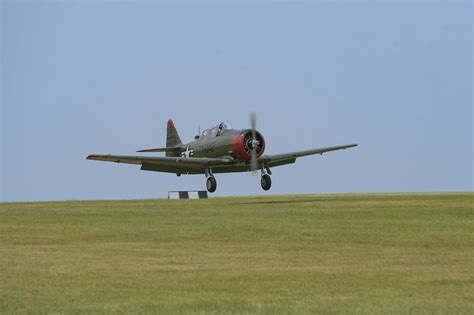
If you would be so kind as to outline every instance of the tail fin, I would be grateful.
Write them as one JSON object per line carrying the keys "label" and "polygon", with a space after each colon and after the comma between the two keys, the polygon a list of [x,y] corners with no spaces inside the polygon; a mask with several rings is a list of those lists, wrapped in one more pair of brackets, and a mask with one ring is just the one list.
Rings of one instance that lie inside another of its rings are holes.
{"label": "tail fin", "polygon": [[[170,118],[167,123],[167,132],[166,147],[172,147],[177,146],[182,144],[181,140],[175,127],[173,122]],[[166,152],[166,156],[174,156],[174,152]]]}

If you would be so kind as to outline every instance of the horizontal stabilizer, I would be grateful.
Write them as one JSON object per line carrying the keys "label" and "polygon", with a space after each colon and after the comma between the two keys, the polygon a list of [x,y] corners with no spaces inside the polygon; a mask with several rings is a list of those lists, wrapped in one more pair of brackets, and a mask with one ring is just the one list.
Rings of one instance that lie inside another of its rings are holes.
{"label": "horizontal stabilizer", "polygon": [[147,149],[139,150],[136,152],[178,152],[182,149],[179,147],[167,147],[163,148],[159,148]]}

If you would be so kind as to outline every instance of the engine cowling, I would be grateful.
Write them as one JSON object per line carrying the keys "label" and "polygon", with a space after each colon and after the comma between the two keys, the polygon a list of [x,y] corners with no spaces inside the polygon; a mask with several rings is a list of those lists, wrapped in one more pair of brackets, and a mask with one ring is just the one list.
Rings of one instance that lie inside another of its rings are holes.
{"label": "engine cowling", "polygon": [[[251,152],[253,147],[252,130],[246,130],[233,137],[232,146],[232,151],[236,158],[243,161],[247,161],[251,160]],[[265,148],[265,142],[264,138],[261,133],[257,131],[256,134],[256,138],[257,142],[256,147],[257,158],[261,156],[264,152]]]}

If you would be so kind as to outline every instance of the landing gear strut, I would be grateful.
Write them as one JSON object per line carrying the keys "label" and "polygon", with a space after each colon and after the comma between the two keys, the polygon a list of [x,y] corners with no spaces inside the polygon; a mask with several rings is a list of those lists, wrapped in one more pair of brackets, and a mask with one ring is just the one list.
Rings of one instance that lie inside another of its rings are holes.
{"label": "landing gear strut", "polygon": [[208,191],[208,192],[212,193],[216,191],[217,186],[217,182],[212,172],[211,168],[206,168],[205,175],[207,179],[206,180],[206,187]]}

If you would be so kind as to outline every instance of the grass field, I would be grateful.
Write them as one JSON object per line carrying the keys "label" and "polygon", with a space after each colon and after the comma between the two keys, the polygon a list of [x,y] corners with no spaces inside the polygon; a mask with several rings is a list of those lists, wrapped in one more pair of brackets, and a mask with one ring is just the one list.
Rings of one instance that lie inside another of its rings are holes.
{"label": "grass field", "polygon": [[0,313],[25,312],[121,312],[126,313],[161,312],[184,313],[328,313],[339,312],[362,313],[474,313],[474,193],[431,193],[427,194],[384,194],[316,195],[218,198],[208,200],[182,201],[155,200],[28,203],[0,203]]}

